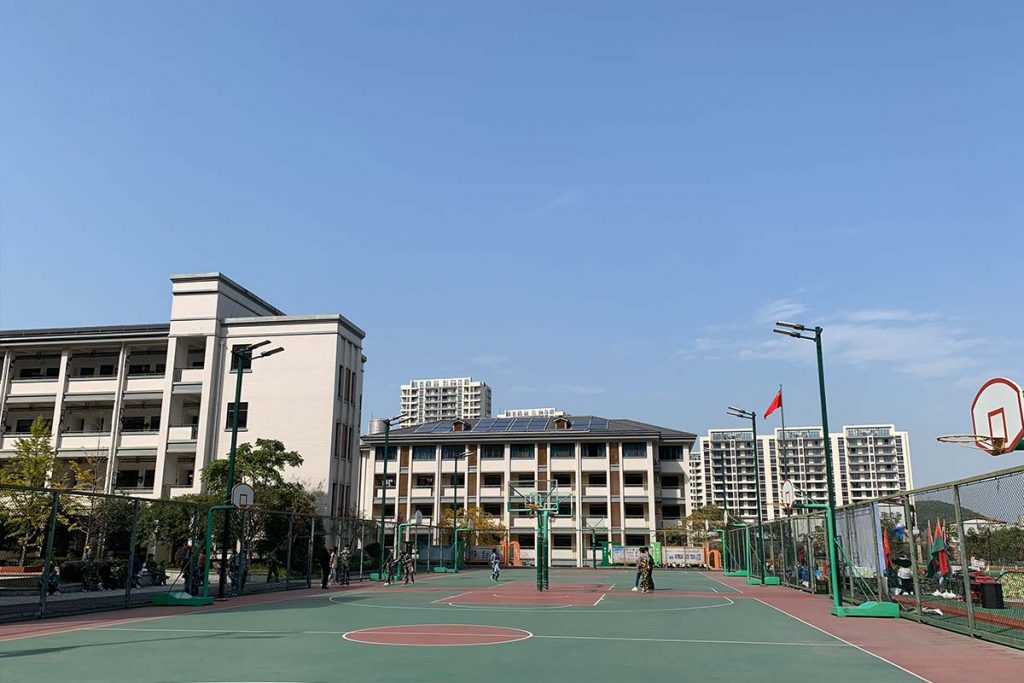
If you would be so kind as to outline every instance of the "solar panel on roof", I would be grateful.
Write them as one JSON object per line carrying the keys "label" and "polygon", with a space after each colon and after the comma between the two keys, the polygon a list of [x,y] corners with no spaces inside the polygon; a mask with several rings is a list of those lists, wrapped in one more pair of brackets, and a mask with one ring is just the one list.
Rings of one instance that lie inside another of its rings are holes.
{"label": "solar panel on roof", "polygon": [[526,431],[527,427],[530,422],[530,418],[515,418],[509,428],[509,431]]}
{"label": "solar panel on roof", "polygon": [[547,427],[548,419],[545,417],[536,417],[532,418],[526,428],[527,431],[544,431]]}
{"label": "solar panel on roof", "polygon": [[436,426],[434,423],[426,423],[417,427],[414,431],[414,433],[425,433],[432,432]]}
{"label": "solar panel on roof", "polygon": [[476,425],[473,427],[473,431],[482,432],[490,431],[490,429],[493,425],[496,420],[495,418],[485,418],[478,421]]}
{"label": "solar panel on roof", "polygon": [[508,418],[497,418],[489,431],[495,432],[496,431],[507,431],[511,425],[514,419]]}
{"label": "solar panel on roof", "polygon": [[453,427],[451,422],[442,422],[437,424],[434,430],[431,430],[435,433],[449,432],[453,431]]}
{"label": "solar panel on roof", "polygon": [[591,418],[578,418],[573,421],[569,431],[584,431],[589,429]]}
{"label": "solar panel on roof", "polygon": [[589,428],[592,430],[607,430],[609,425],[608,420],[603,418],[592,418]]}

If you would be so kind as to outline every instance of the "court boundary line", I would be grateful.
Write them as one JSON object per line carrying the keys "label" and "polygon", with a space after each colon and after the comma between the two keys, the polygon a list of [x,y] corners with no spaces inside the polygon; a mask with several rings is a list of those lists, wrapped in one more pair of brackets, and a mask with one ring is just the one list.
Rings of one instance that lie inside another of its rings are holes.
{"label": "court boundary line", "polygon": [[863,647],[849,641],[788,612],[759,598],[754,597],[754,600],[784,615],[852,647],[892,666],[926,683],[933,683],[932,681],[886,658]]}
{"label": "court boundary line", "polygon": [[[593,605],[587,606],[567,605],[502,608],[484,605],[461,605],[454,603],[447,603],[449,607],[466,610],[501,612],[526,612],[541,613],[555,609],[570,609],[574,611],[563,613],[582,614],[627,614],[700,610],[735,606],[737,602],[723,594],[717,595],[727,602],[696,606],[644,609],[610,610],[606,609],[594,610]],[[346,604],[335,600],[336,595],[331,595],[327,600],[334,605],[359,608],[411,610],[447,610],[444,606],[431,606],[433,602],[421,606],[411,605],[379,605],[356,602]],[[697,598],[701,599],[713,599],[711,598]]]}
{"label": "court boundary line", "polygon": [[735,587],[731,586],[720,580],[712,576],[708,573],[701,572],[700,575],[704,576],[709,579],[723,586],[730,589],[730,592],[735,592],[740,594],[744,594],[744,591]]}
{"label": "court boundary line", "polygon": [[[517,631],[526,635],[512,640],[507,640],[491,643],[376,643],[350,639],[348,635],[378,629],[395,628],[400,625],[369,627],[341,632],[342,639],[348,642],[369,645],[395,647],[473,647],[511,644],[531,639],[535,636],[531,631],[515,627],[503,627],[474,624],[418,624],[414,626],[467,626],[489,628],[499,628],[512,631]],[[424,632],[423,634],[409,633],[409,635],[442,635],[454,637],[459,636],[464,636],[468,634],[449,634]],[[338,635],[337,631],[331,635]],[[480,637],[484,637],[481,633]]]}

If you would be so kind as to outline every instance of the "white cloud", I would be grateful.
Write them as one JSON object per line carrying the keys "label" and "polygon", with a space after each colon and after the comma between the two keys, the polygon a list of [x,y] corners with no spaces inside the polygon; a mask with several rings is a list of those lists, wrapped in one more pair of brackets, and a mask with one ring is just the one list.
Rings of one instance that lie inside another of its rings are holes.
{"label": "white cloud", "polygon": [[[919,378],[947,377],[964,374],[977,366],[992,344],[973,334],[954,318],[932,311],[916,311],[904,309],[861,309],[819,318],[826,321],[823,342],[829,361],[857,367],[879,365],[907,375]],[[767,337],[764,321],[797,316],[808,309],[802,303],[788,299],[780,299],[768,303],[756,311],[751,322],[743,326],[724,325],[708,328],[687,347],[676,351],[675,357],[687,360],[710,360],[721,357],[743,360],[777,360],[789,362],[812,362],[815,355],[802,344],[786,337]]]}
{"label": "white cloud", "polygon": [[567,208],[582,204],[586,198],[586,194],[582,191],[576,188],[567,188],[550,200],[546,202],[540,207],[543,211]]}
{"label": "white cloud", "polygon": [[773,322],[784,320],[789,320],[799,315],[807,310],[806,306],[791,299],[785,298],[770,302],[765,305],[758,311],[757,318],[762,321]]}

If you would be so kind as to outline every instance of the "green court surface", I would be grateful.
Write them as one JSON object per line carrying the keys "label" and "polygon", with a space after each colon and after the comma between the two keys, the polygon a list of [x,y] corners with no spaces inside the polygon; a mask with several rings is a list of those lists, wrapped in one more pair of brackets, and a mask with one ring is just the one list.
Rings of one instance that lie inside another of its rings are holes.
{"label": "green court surface", "polygon": [[127,683],[199,682],[470,681],[574,680],[582,676],[597,683],[624,679],[717,681],[739,680],[782,681],[827,676],[829,683],[919,680],[902,670],[698,572],[656,572],[657,592],[647,595],[632,592],[632,570],[552,570],[550,591],[538,595],[532,570],[505,571],[496,586],[483,571],[421,576],[416,588],[373,584],[298,596],[279,593],[280,600],[128,622],[133,612],[111,613],[109,625],[0,642],[0,679],[5,683],[36,681]]}

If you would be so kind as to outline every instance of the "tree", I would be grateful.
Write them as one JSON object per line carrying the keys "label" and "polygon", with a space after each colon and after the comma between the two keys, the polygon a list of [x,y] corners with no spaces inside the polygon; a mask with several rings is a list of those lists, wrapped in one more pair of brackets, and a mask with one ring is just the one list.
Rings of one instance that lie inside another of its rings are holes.
{"label": "tree", "polygon": [[714,543],[719,537],[715,529],[720,528],[724,518],[724,511],[717,504],[709,504],[695,510],[678,524],[663,530],[663,540],[668,545],[695,545],[707,542]]}
{"label": "tree", "polygon": [[[488,514],[478,507],[472,506],[467,508],[458,508],[456,512],[457,528],[472,528],[470,545],[497,545],[505,538],[505,528],[498,517]],[[453,519],[452,508],[445,507],[442,512],[438,527],[442,529],[451,529]]]}
{"label": "tree", "polygon": [[[260,488],[280,486],[285,483],[283,472],[287,467],[298,467],[304,462],[300,454],[294,451],[287,451],[282,441],[267,439],[257,439],[254,446],[249,443],[240,444],[236,449],[235,470],[235,483],[242,482],[248,483],[256,490],[257,500],[262,507],[266,507],[259,497]],[[229,463],[227,459],[220,459],[206,466],[202,473],[202,481],[215,496],[226,489]]]}
{"label": "tree", "polygon": [[[0,484],[35,489],[44,489],[56,464],[56,457],[51,444],[51,434],[49,424],[40,416],[32,422],[29,437],[15,440],[15,454],[0,471]],[[26,491],[10,489],[6,493],[3,507],[4,525],[8,536],[14,539],[21,549],[20,564],[24,566],[30,547],[35,548],[40,556],[51,516],[52,494],[39,491]]]}

